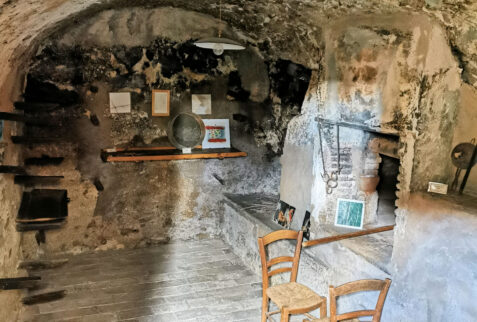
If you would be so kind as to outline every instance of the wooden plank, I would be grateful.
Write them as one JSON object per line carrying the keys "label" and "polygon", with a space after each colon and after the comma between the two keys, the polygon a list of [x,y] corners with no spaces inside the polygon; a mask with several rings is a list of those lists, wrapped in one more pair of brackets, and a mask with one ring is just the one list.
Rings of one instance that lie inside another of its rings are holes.
{"label": "wooden plank", "polygon": [[0,168],[0,173],[18,174],[25,174],[26,172],[24,168],[19,166],[5,166],[1,165]]}
{"label": "wooden plank", "polygon": [[16,136],[11,136],[11,139],[14,144],[39,144],[54,143],[61,142],[63,138],[53,137],[36,137]]}
{"label": "wooden plank", "polygon": [[20,175],[16,175],[14,179],[14,183],[17,184],[21,185],[30,186],[37,184],[43,184],[47,185],[52,184],[57,184],[60,180],[64,178],[64,176],[38,176]]}
{"label": "wooden plank", "polygon": [[60,120],[52,118],[52,117],[47,118],[43,117],[30,117],[19,114],[0,112],[0,119],[5,120],[25,123],[29,125],[44,126],[57,126],[61,125],[61,124]]}
{"label": "wooden plank", "polygon": [[63,226],[65,221],[61,220],[60,222],[50,223],[31,223],[27,224],[21,223],[17,223],[16,228],[17,231],[20,232],[36,230],[46,230],[59,229]]}
{"label": "wooden plank", "polygon": [[393,230],[395,225],[390,225],[388,226],[384,226],[376,228],[368,229],[360,231],[349,233],[343,234],[327,237],[317,239],[308,241],[303,243],[303,247],[308,247],[332,242],[350,238],[362,236],[387,231]]}
{"label": "wooden plank", "polygon": [[33,111],[49,111],[61,108],[60,104],[54,103],[40,103],[20,102],[15,102],[14,105],[15,109],[23,110],[32,112]]}
{"label": "wooden plank", "polygon": [[30,277],[26,277],[8,278],[4,278],[0,279],[0,289],[4,290],[23,289],[27,288],[31,288],[37,285],[37,281],[42,279],[41,278],[41,277],[36,276],[32,276]]}
{"label": "wooden plank", "polygon": [[107,156],[106,159],[107,162],[130,162],[153,161],[165,161],[180,160],[203,159],[222,159],[226,158],[247,157],[247,152],[237,152],[210,153],[193,153],[189,154],[169,155],[159,155],[137,156]]}
{"label": "wooden plank", "polygon": [[64,157],[50,157],[46,155],[43,156],[38,158],[28,158],[24,161],[25,165],[36,165],[40,166],[45,165],[57,165],[61,164],[64,160]]}
{"label": "wooden plank", "polygon": [[60,290],[62,291],[57,291],[39,294],[26,297],[22,298],[22,303],[26,305],[30,305],[49,302],[54,301],[61,299],[66,295],[66,291],[64,290]]}
{"label": "wooden plank", "polygon": [[4,112],[0,112],[0,118],[1,120],[5,120],[19,122],[25,122],[25,118],[26,119],[24,115],[17,114]]}
{"label": "wooden plank", "polygon": [[16,222],[19,223],[46,223],[58,221],[63,219],[67,217],[59,217],[61,218],[55,217],[57,218],[44,218],[26,219],[18,219],[17,217]]}
{"label": "wooden plank", "polygon": [[37,260],[23,261],[19,263],[18,268],[18,269],[35,270],[53,269],[54,268],[60,267],[69,262],[69,259],[54,259],[50,260]]}

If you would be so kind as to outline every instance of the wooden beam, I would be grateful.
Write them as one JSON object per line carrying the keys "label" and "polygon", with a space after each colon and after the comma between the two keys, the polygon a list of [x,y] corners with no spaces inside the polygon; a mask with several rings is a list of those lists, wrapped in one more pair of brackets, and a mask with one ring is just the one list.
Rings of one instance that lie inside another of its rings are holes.
{"label": "wooden beam", "polygon": [[53,217],[49,218],[45,217],[46,218],[23,219],[15,219],[16,223],[44,223],[59,222],[57,221],[67,218],[65,217]]}
{"label": "wooden beam", "polygon": [[0,173],[17,174],[25,174],[26,172],[24,168],[19,166],[2,166],[4,165],[0,166]]}
{"label": "wooden beam", "polygon": [[20,175],[16,175],[14,178],[14,183],[17,184],[21,185],[30,186],[37,184],[42,184],[44,185],[57,184],[62,178],[63,180],[64,176],[38,176]]}
{"label": "wooden beam", "polygon": [[15,109],[17,109],[31,112],[36,111],[49,111],[61,108],[60,104],[54,103],[37,103],[19,102],[15,102],[14,105]]}
{"label": "wooden beam", "polygon": [[0,119],[5,120],[25,123],[29,125],[44,126],[57,126],[61,125],[61,124],[60,120],[52,118],[52,117],[47,118],[43,117],[29,117],[24,115],[11,113],[1,112],[0,113]]}
{"label": "wooden beam", "polygon": [[39,144],[52,143],[56,143],[62,141],[62,138],[54,137],[36,137],[16,136],[11,136],[11,139],[14,144]]}
{"label": "wooden beam", "polygon": [[50,157],[46,155],[43,156],[38,158],[28,158],[24,161],[25,165],[35,165],[39,166],[44,165],[58,165],[62,163],[64,159],[64,157]]}
{"label": "wooden beam", "polygon": [[62,221],[51,223],[17,223],[16,228],[17,231],[20,232],[38,230],[48,230],[57,229],[61,228],[64,224],[65,220],[60,220]]}
{"label": "wooden beam", "polygon": [[368,235],[381,232],[393,230],[395,225],[391,225],[387,226],[384,226],[376,228],[368,229],[360,231],[349,233],[332,236],[317,239],[308,241],[303,243],[303,247],[308,247],[332,242],[361,236]]}
{"label": "wooden beam", "polygon": [[107,162],[130,162],[153,161],[163,161],[180,160],[203,159],[222,159],[227,158],[246,157],[248,153],[239,151],[237,152],[207,153],[197,153],[172,155],[159,155],[137,156],[107,156],[106,159]]}
{"label": "wooden beam", "polygon": [[30,288],[36,286],[38,280],[41,280],[41,277],[35,276],[31,276],[33,277],[26,277],[8,278],[4,278],[0,279],[0,289],[5,290],[21,289]]}
{"label": "wooden beam", "polygon": [[34,270],[38,270],[51,269],[55,268],[60,267],[69,262],[69,259],[53,259],[51,260],[35,260],[23,261],[19,263],[18,267],[19,269]]}
{"label": "wooden beam", "polygon": [[65,290],[60,290],[62,291],[57,291],[40,294],[24,297],[22,300],[23,304],[27,305],[31,305],[36,304],[59,300],[65,296],[66,292]]}

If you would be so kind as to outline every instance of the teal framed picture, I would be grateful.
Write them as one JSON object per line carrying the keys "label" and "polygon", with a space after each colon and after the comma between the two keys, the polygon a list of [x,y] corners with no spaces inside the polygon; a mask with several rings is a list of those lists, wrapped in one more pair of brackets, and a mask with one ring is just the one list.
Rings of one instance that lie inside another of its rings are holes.
{"label": "teal framed picture", "polygon": [[335,224],[337,226],[350,228],[357,229],[362,229],[363,225],[364,209],[364,201],[345,199],[338,198],[336,213]]}

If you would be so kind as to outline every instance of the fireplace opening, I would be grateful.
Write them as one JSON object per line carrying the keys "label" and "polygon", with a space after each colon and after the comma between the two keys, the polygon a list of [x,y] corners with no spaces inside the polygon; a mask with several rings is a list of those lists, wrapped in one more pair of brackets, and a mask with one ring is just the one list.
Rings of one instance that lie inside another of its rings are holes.
{"label": "fireplace opening", "polygon": [[395,205],[397,197],[396,195],[397,189],[400,160],[399,159],[380,154],[381,160],[382,160],[379,166],[378,173],[380,180],[376,190],[377,190],[379,198],[378,200],[377,215],[377,220],[379,225],[389,225],[395,223],[395,211],[397,207]]}

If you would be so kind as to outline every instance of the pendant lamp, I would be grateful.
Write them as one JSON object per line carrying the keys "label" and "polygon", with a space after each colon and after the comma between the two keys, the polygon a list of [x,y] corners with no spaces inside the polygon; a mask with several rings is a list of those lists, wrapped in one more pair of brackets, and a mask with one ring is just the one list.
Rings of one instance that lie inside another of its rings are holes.
{"label": "pendant lamp", "polygon": [[219,7],[219,20],[218,37],[213,37],[205,38],[198,40],[193,44],[199,48],[212,49],[215,55],[220,55],[226,50],[244,50],[245,46],[236,41],[226,38],[222,38],[222,0],[220,0]]}

